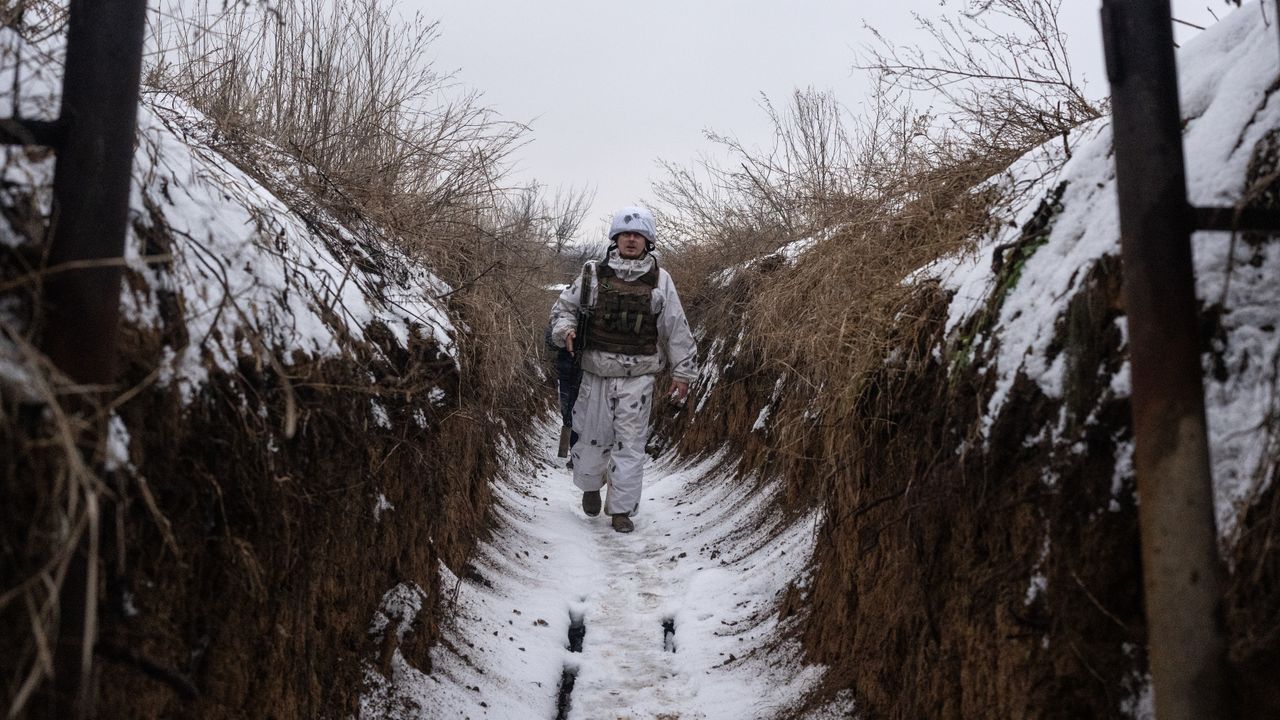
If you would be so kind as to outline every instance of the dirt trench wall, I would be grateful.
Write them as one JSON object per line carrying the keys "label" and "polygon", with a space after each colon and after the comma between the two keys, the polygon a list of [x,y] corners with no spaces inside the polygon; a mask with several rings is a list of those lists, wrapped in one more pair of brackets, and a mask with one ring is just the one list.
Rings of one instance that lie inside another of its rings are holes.
{"label": "dirt trench wall", "polygon": [[[819,507],[824,513],[807,584],[799,582],[800,636],[809,660],[829,667],[813,706],[848,688],[864,718],[1128,718],[1139,712],[1147,686],[1135,488],[1125,446],[1131,441],[1128,402],[1112,385],[1123,363],[1119,263],[1107,256],[1083,271],[1080,288],[1057,323],[1053,353],[1068,353],[1062,398],[1046,398],[1036,383],[1020,375],[985,436],[978,430],[996,382],[981,348],[965,340],[988,330],[996,309],[979,313],[949,341],[943,334],[950,294],[932,285],[920,286],[903,315],[925,318],[924,330],[901,336],[895,357],[864,383],[839,418],[810,415],[814,389],[769,367],[743,335],[741,321],[716,311],[703,342],[737,350],[716,360],[716,381],[696,384],[689,411],[666,421],[658,432],[683,453],[699,456],[727,446],[742,454],[741,466],[779,479],[793,507]],[[1243,702],[1259,718],[1280,712],[1271,686],[1280,639],[1274,631],[1280,598],[1274,579],[1278,559],[1270,545],[1276,518],[1274,488],[1248,513],[1228,596],[1232,652]],[[781,281],[766,272],[743,275],[728,292],[749,293],[751,283]],[[755,420],[767,404],[771,413],[763,428]],[[1003,272],[1017,281],[1013,262]]]}
{"label": "dirt trench wall", "polygon": [[[137,471],[107,477],[119,499],[107,505],[100,607],[100,717],[242,718],[349,717],[356,713],[366,671],[387,672],[396,634],[372,635],[368,631],[383,594],[403,581],[422,588],[427,598],[400,650],[417,667],[430,668],[428,649],[438,635],[441,561],[459,572],[484,526],[504,418],[476,407],[452,362],[427,341],[397,353],[371,346],[347,360],[332,359],[289,368],[298,419],[295,437],[285,438],[286,392],[273,372],[246,359],[235,376],[215,376],[188,405],[166,390],[150,388],[119,408],[119,417],[132,434],[127,457]],[[4,425],[3,454],[14,459],[4,476],[6,538],[12,548],[46,508],[48,497],[19,490],[63,472],[61,457],[42,445],[43,425]],[[143,381],[159,348],[159,337],[131,332],[127,384]],[[448,388],[444,396],[430,403],[421,388]],[[371,411],[371,399],[385,408],[387,423]]]}
{"label": "dirt trench wall", "polygon": [[[170,430],[142,440],[132,454],[149,477],[159,510],[172,525],[177,556],[135,495],[127,512],[127,566],[115,578],[104,618],[103,644],[122,653],[104,664],[103,707],[122,717],[339,717],[354,713],[363,675],[362,661],[380,654],[367,630],[383,592],[401,582],[414,582],[427,593],[430,608],[440,599],[436,565],[441,559],[459,568],[483,521],[488,501],[487,480],[495,470],[484,428],[434,409],[425,428],[412,418],[423,398],[382,392],[376,395],[390,417],[390,428],[377,425],[369,410],[371,386],[343,363],[328,363],[304,370],[317,384],[297,383],[299,427],[294,440],[282,439],[283,393],[269,375],[247,368],[238,382],[215,383],[185,412],[166,394],[128,408],[142,426],[160,418]],[[187,698],[152,677],[128,656],[129,651],[191,679],[197,694]],[[438,616],[432,611],[421,614],[414,637],[423,643],[418,655],[434,640]],[[273,409],[264,417],[242,413],[239,400],[247,394]],[[421,347],[413,360],[431,362],[432,349]],[[128,611],[121,599],[126,591],[133,598]],[[433,370],[448,380],[448,365]]]}

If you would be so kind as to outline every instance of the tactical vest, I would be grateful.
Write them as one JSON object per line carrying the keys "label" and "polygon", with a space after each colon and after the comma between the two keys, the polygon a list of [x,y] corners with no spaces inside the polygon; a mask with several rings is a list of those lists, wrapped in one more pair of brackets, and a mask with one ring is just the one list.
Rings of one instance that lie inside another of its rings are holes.
{"label": "tactical vest", "polygon": [[657,315],[651,311],[652,292],[658,285],[659,271],[656,261],[651,269],[635,280],[622,280],[605,261],[597,266],[597,298],[592,315],[589,340],[591,349],[634,355],[652,355],[658,352]]}

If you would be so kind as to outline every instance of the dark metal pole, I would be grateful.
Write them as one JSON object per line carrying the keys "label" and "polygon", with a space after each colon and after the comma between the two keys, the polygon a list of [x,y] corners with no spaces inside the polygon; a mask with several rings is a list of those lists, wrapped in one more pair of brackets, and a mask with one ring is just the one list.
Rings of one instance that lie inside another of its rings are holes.
{"label": "dark metal pole", "polygon": [[1198,316],[1190,242],[1191,214],[1187,201],[1172,22],[1168,0],[1103,0],[1102,15],[1112,107],[1124,285],[1132,380],[1132,407],[1150,665],[1158,720],[1223,720],[1227,719],[1226,646],[1221,600],[1224,574],[1217,548],[1199,347]]}
{"label": "dark metal pole", "polygon": [[[116,379],[116,351],[123,253],[126,233],[147,0],[70,0],[67,48],[52,207],[52,235],[41,302],[43,314],[40,343],[50,360],[75,383],[99,389],[71,402],[85,412]],[[96,680],[92,661],[96,635],[97,522],[90,523],[67,572],[62,590],[53,693],[54,717],[87,718],[96,715]],[[93,498],[86,498],[85,508],[94,508]]]}
{"label": "dark metal pole", "polygon": [[[61,118],[65,134],[57,155],[53,193],[53,235],[48,257],[49,276],[44,286],[43,307],[45,314],[43,350],[60,369],[79,383],[107,385],[114,381],[121,269],[127,220],[146,9],[146,0],[71,0]],[[56,271],[67,264],[78,269]]]}

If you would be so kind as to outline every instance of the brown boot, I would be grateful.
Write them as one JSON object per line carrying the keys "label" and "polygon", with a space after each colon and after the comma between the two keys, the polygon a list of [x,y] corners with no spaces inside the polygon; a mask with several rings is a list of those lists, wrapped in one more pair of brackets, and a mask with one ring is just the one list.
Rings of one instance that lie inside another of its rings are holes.
{"label": "brown boot", "polygon": [[582,505],[584,512],[589,516],[595,517],[600,513],[602,504],[600,492],[598,491],[587,491],[583,493],[582,500]]}
{"label": "brown boot", "polygon": [[620,533],[631,533],[634,529],[634,524],[626,513],[612,515],[612,526],[614,530]]}

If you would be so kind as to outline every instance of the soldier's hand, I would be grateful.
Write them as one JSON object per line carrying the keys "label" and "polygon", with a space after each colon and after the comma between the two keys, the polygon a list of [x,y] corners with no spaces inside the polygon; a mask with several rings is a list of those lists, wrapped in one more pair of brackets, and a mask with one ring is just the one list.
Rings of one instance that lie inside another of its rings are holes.
{"label": "soldier's hand", "polygon": [[574,352],[574,340],[576,336],[576,329],[570,329],[565,336],[565,346],[567,351],[572,355]]}
{"label": "soldier's hand", "polygon": [[683,405],[689,392],[689,382],[682,380],[673,380],[669,394],[671,398],[676,404]]}

